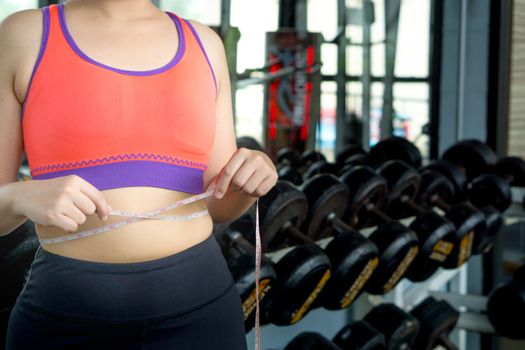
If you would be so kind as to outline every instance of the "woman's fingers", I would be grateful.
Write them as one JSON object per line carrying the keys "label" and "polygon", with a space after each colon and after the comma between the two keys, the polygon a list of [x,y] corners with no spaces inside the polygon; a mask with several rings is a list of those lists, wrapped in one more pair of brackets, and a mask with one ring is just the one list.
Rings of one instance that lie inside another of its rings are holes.
{"label": "woman's fingers", "polygon": [[265,178],[251,195],[255,197],[259,197],[263,196],[269,192],[275,185],[277,181],[278,176],[277,175],[275,176],[269,176]]}
{"label": "woman's fingers", "polygon": [[224,166],[222,170],[216,187],[215,188],[215,196],[220,199],[226,192],[233,178],[246,160],[247,153],[242,149],[238,149],[233,155],[228,163]]}
{"label": "woman's fingers", "polygon": [[236,152],[222,170],[215,188],[215,194],[217,198],[221,198],[230,187],[235,191],[241,190],[245,193],[257,197],[264,195],[274,186],[277,180],[277,174],[273,164],[266,154],[262,152],[241,148]]}

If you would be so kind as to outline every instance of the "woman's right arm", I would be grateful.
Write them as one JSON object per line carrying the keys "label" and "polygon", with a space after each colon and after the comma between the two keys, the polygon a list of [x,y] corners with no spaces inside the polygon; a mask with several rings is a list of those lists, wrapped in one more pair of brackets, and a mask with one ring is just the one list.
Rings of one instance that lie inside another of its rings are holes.
{"label": "woman's right arm", "polygon": [[[42,16],[34,10],[15,13],[0,22],[0,219],[0,236],[11,232],[27,220],[25,216],[13,213],[13,205],[16,200],[16,193],[20,186],[16,181],[23,153],[23,143],[21,125],[21,96],[17,96],[15,88],[15,79],[17,71],[27,60],[21,60],[24,54],[29,55],[36,49],[28,50],[29,46],[34,44],[42,34],[42,29],[35,25],[34,19],[41,26]],[[23,29],[23,27],[33,20],[33,24]],[[37,44],[37,52],[39,48]]]}
{"label": "woman's right arm", "polygon": [[101,220],[105,220],[110,209],[101,192],[82,178],[73,175],[46,180],[34,180],[17,182],[17,176],[23,153],[23,142],[21,122],[21,110],[30,76],[38,55],[42,34],[42,14],[40,10],[26,10],[13,14],[0,23],[0,221],[0,237],[9,234],[29,218],[36,223],[44,225],[55,226],[67,232],[75,232],[79,225],[85,222],[87,215],[97,214]]}

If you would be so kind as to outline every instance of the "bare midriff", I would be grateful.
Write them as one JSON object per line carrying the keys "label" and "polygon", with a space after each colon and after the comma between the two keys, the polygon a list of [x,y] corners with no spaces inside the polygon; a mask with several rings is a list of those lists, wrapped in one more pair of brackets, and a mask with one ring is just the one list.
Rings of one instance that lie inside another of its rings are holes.
{"label": "bare midriff", "polygon": [[[145,219],[105,233],[70,241],[43,245],[43,249],[52,253],[81,260],[112,263],[124,263],[148,261],[168,256],[177,253],[205,240],[212,233],[213,223],[210,214],[205,216],[183,221],[167,221],[151,219]],[[153,187],[125,187],[101,191],[107,202],[114,210],[137,212],[143,212],[156,209],[194,195],[182,192]],[[87,217],[86,221],[78,227],[77,232],[95,228],[119,221],[124,218],[110,215],[106,221],[101,221],[95,213]],[[165,215],[188,215],[207,208],[206,200],[199,201],[176,208],[165,213]],[[36,229],[40,239],[51,238],[70,234],[54,226],[45,226],[37,224]]]}

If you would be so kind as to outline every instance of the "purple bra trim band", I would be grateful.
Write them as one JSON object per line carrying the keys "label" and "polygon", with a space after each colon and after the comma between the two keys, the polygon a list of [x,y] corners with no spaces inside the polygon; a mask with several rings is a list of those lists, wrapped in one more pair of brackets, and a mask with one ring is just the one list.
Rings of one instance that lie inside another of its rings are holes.
{"label": "purple bra trim band", "polygon": [[71,175],[76,175],[87,181],[100,190],[104,190],[123,187],[146,186],[163,188],[191,193],[202,193],[204,189],[203,178],[204,170],[165,163],[146,161],[130,161],[126,162],[119,162],[82,168],[54,172],[33,176],[34,180],[42,180]]}
{"label": "purple bra trim band", "polygon": [[176,54],[169,63],[162,67],[156,69],[144,71],[137,71],[120,69],[109,66],[94,60],[88,56],[79,48],[69,32],[63,8],[63,4],[61,2],[58,6],[59,21],[60,21],[62,31],[68,43],[78,56],[90,63],[111,71],[123,74],[137,76],[146,76],[158,74],[171,68],[177,64],[183,57],[185,50],[185,37],[183,28],[179,18],[173,14],[166,12],[173,21],[177,29],[179,41],[179,45]]}
{"label": "purple bra trim band", "polygon": [[41,44],[38,56],[32,72],[30,80],[24,101],[22,107],[21,119],[23,119],[24,114],[26,105],[31,88],[34,76],[39,66],[46,48],[48,40],[49,35],[50,23],[50,16],[48,7],[42,8],[43,18],[43,31]]}
{"label": "purple bra trim band", "polygon": [[81,168],[117,162],[141,160],[169,163],[186,167],[195,168],[206,169],[207,165],[206,163],[181,159],[177,157],[152,153],[129,153],[127,154],[121,154],[102,157],[86,160],[40,166],[31,168],[31,175],[38,175],[44,172],[44,173],[64,170],[70,170],[70,168]]}
{"label": "purple bra trim band", "polygon": [[208,56],[200,38],[198,34],[193,26],[188,20],[184,19],[185,22],[188,26],[193,34],[199,45],[207,61],[211,71],[213,78],[215,86],[216,94],[217,96],[218,90],[217,83],[215,73],[212,66]]}

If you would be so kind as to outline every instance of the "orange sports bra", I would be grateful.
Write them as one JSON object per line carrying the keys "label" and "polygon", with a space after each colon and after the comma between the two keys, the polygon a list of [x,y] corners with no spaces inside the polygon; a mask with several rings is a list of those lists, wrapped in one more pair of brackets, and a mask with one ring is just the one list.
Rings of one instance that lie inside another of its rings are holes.
{"label": "orange sports bra", "polygon": [[75,174],[89,182],[100,190],[133,186],[151,186],[192,193],[203,193],[203,176],[215,135],[215,103],[217,88],[214,72],[199,37],[190,23],[167,11],[178,32],[179,46],[172,60],[161,68],[147,71],[132,71],[113,68],[90,58],[77,46],[68,29],[63,4],[43,8],[44,28],[40,52],[32,74],[22,112],[22,127],[25,151],[33,179],[46,179]]}

